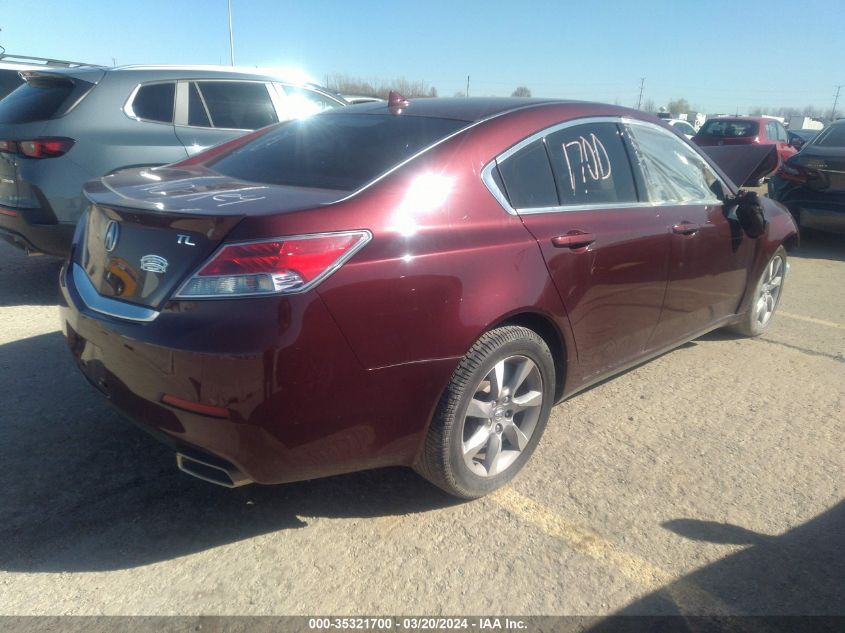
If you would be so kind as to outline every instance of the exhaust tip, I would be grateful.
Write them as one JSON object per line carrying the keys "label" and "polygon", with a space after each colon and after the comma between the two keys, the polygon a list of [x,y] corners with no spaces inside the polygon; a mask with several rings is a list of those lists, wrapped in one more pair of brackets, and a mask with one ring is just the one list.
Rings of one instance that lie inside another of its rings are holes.
{"label": "exhaust tip", "polygon": [[234,488],[253,483],[251,479],[232,465],[225,466],[177,452],[176,463],[179,470],[204,481],[229,488]]}

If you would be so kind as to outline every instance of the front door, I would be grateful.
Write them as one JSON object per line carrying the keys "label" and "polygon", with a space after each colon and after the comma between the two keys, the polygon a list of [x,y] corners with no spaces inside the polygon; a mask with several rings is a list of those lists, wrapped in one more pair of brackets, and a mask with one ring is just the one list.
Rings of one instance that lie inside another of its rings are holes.
{"label": "front door", "polygon": [[672,134],[655,126],[632,123],[630,133],[649,196],[656,205],[670,240],[669,277],[661,318],[648,347],[660,348],[696,334],[734,314],[744,292],[749,268],[754,251],[754,241],[742,232],[736,219],[727,216],[723,203],[717,194],[721,189],[719,178],[702,157]]}

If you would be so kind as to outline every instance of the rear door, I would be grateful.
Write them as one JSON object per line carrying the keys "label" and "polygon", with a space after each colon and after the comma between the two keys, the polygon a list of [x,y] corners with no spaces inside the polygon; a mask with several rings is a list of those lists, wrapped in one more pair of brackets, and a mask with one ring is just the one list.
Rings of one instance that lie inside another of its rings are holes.
{"label": "rear door", "polygon": [[668,131],[648,123],[631,121],[628,126],[636,157],[636,165],[642,174],[649,197],[659,211],[662,226],[670,238],[669,280],[661,317],[649,347],[660,348],[695,334],[735,313],[745,287],[755,242],[743,234],[737,221],[727,215],[723,204],[716,193],[721,186],[720,179],[700,155]]}
{"label": "rear door", "polygon": [[271,84],[261,81],[233,80],[199,80],[195,81],[180,81],[178,87],[176,133],[189,155],[193,154],[256,129],[278,122],[277,105],[278,99]]}
{"label": "rear door", "polygon": [[523,143],[498,159],[499,178],[511,204],[538,242],[554,282],[567,309],[575,336],[579,363],[585,378],[605,373],[641,355],[658,321],[667,280],[668,238],[664,223],[655,209],[639,201],[634,177],[618,123],[607,119],[591,119],[556,126],[540,137]]}

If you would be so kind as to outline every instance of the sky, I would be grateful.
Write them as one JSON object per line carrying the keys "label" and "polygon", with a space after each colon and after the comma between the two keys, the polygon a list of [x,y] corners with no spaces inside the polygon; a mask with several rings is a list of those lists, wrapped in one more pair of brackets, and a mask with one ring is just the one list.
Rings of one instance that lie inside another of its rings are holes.
{"label": "sky", "polygon": [[[333,73],[376,82],[402,77],[435,86],[441,97],[465,91],[468,75],[470,96],[508,96],[518,86],[527,86],[534,96],[592,100],[636,106],[641,79],[645,77],[643,97],[659,106],[674,98],[683,98],[706,113],[741,113],[757,106],[831,109],[837,84],[845,84],[845,3],[841,0],[732,0],[634,0],[630,1],[462,0],[232,0],[235,62],[240,66],[298,68],[320,84]],[[0,44],[7,53],[83,61],[101,64],[229,64],[227,0],[0,0]],[[837,110],[845,105],[845,86]]]}

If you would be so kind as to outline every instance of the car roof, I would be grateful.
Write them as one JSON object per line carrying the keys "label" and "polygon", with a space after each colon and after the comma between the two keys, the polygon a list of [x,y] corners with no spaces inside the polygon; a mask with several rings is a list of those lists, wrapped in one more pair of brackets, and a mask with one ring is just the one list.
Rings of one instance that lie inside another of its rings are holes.
{"label": "car roof", "polygon": [[44,72],[52,74],[63,74],[78,77],[80,72],[90,70],[115,75],[128,76],[137,81],[175,80],[182,79],[251,79],[263,81],[278,81],[303,86],[307,85],[324,90],[321,86],[287,76],[282,72],[271,69],[247,68],[224,66],[200,65],[131,65],[114,67],[96,66],[84,66],[73,68],[43,68]]}
{"label": "car roof", "polygon": [[[584,102],[558,99],[480,97],[476,98],[426,98],[410,99],[407,107],[401,110],[402,116],[417,116],[452,119],[474,122],[511,111],[533,107],[554,104],[577,104],[584,105]],[[340,111],[330,110],[322,114],[327,115],[342,113],[383,114],[395,113],[386,101],[350,105]]]}

